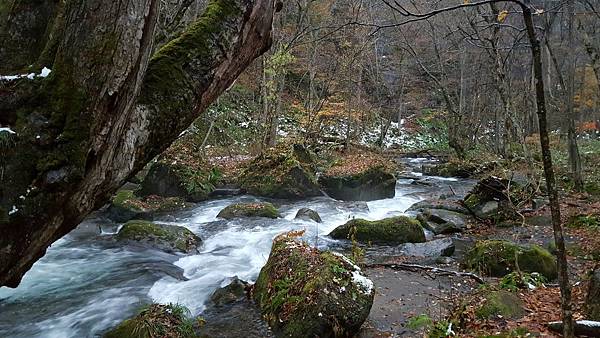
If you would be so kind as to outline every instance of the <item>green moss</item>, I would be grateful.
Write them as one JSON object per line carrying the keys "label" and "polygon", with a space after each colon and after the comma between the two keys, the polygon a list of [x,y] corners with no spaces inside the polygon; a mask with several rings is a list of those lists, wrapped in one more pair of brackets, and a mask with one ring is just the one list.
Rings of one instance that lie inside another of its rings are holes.
{"label": "green moss", "polygon": [[133,220],[126,223],[117,234],[116,238],[120,241],[125,241],[130,240],[151,243],[167,251],[177,251],[187,253],[195,250],[201,241],[197,236],[187,229],[183,227],[168,225],[159,225],[151,222],[140,220]]}
{"label": "green moss", "polygon": [[600,226],[600,217],[596,215],[578,215],[570,218],[567,225],[569,227],[579,228],[598,229]]}
{"label": "green moss", "polygon": [[554,280],[557,276],[557,270],[555,257],[546,250],[536,245],[526,246],[520,246],[512,242],[499,240],[488,240],[478,242],[473,249],[468,252],[466,258],[466,266],[471,269],[483,272],[493,276],[501,277],[514,271],[517,267],[524,272],[538,272],[549,280]]}
{"label": "green moss", "polygon": [[328,252],[323,252],[313,249],[286,236],[280,236],[274,242],[268,261],[261,271],[254,288],[254,297],[266,319],[280,337],[349,336],[357,331],[368,315],[373,299],[373,291],[367,293],[352,281],[352,272],[355,268],[342,258]]}
{"label": "green moss", "polygon": [[230,219],[242,217],[261,217],[270,218],[274,219],[280,217],[278,209],[270,203],[236,203],[228,206],[219,212],[220,213],[216,216],[221,218]]}
{"label": "green moss", "polygon": [[116,194],[112,199],[112,204],[118,207],[133,209],[137,211],[142,210],[135,204],[130,202],[133,200],[136,200],[137,198],[132,190],[119,190]]}
{"label": "green moss", "polygon": [[251,194],[267,197],[276,198],[303,198],[312,196],[316,196],[321,194],[314,171],[314,162],[309,162],[312,158],[310,152],[300,145],[294,145],[290,147],[286,145],[270,149],[264,152],[249,163],[240,176],[239,181],[241,187]]}
{"label": "green moss", "polygon": [[399,216],[376,221],[369,221],[361,219],[354,219],[332,231],[329,236],[338,239],[347,239],[352,228],[356,228],[355,239],[360,242],[366,243],[371,242],[376,243],[389,244],[414,243],[425,242],[426,240],[424,231],[418,220],[405,216]]}
{"label": "green moss", "polygon": [[469,194],[469,195],[464,201],[466,207],[471,210],[477,206],[480,202],[480,201],[479,197],[475,194]]}
{"label": "green moss", "polygon": [[491,319],[500,316],[509,319],[515,319],[523,316],[525,312],[523,303],[516,294],[505,291],[493,291],[486,294],[486,298],[483,304],[475,312],[476,316],[481,319]]}
{"label": "green moss", "polygon": [[152,304],[146,308],[142,309],[139,314],[132,318],[126,320],[118,326],[104,335],[105,338],[147,338],[158,337],[189,338],[196,337],[193,328],[192,321],[188,318],[189,314],[189,310],[181,305],[171,304],[166,305]]}

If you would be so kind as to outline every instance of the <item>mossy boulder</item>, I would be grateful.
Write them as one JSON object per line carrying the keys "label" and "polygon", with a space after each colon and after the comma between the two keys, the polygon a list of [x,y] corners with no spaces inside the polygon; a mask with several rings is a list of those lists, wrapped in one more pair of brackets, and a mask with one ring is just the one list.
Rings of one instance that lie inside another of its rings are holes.
{"label": "mossy boulder", "polygon": [[353,236],[355,240],[365,243],[372,243],[388,245],[393,245],[405,243],[421,243],[426,241],[425,234],[423,229],[418,220],[405,216],[399,216],[376,221],[370,221],[362,219],[354,219],[338,227],[331,232],[329,236],[335,239],[348,239]]}
{"label": "mossy boulder", "polygon": [[307,208],[300,208],[296,214],[295,219],[311,220],[315,222],[319,223],[323,222],[319,214],[315,211],[311,209]]}
{"label": "mossy boulder", "polygon": [[495,291],[487,292],[484,300],[481,304],[475,311],[476,316],[481,319],[494,319],[500,316],[506,319],[517,319],[525,315],[526,313],[523,302],[516,294],[504,290],[500,291]]}
{"label": "mossy boulder", "polygon": [[555,257],[548,251],[536,245],[522,246],[509,241],[499,240],[485,240],[478,242],[466,255],[465,265],[470,269],[482,272],[495,277],[502,277],[518,269],[523,272],[537,272],[541,274],[549,280],[554,280],[557,276],[557,267]]}
{"label": "mossy boulder", "polygon": [[237,277],[231,278],[231,283],[224,287],[217,289],[211,296],[211,300],[214,305],[219,307],[232,304],[241,300],[245,299],[246,294],[246,290],[250,285],[246,282],[241,280]]}
{"label": "mossy boulder", "polygon": [[153,247],[166,252],[197,253],[201,243],[201,239],[185,227],[163,224],[158,224],[141,220],[133,220],[126,223],[119,231],[115,238],[119,241],[135,242]]}
{"label": "mossy boulder", "polygon": [[156,213],[170,212],[182,210],[191,206],[192,204],[179,197],[165,197],[153,195],[142,197],[136,195],[135,191],[131,190],[119,190],[112,199],[107,211],[107,217],[116,222],[126,222],[133,219],[140,219],[151,220]]}
{"label": "mossy boulder", "polygon": [[140,311],[140,313],[134,317],[126,320],[116,327],[105,334],[103,338],[148,338],[159,337],[182,338],[192,338],[196,337],[191,320],[187,318],[189,311],[181,306],[171,304],[167,305],[153,304]]}
{"label": "mossy boulder", "polygon": [[530,201],[533,195],[532,186],[524,180],[514,178],[508,179],[491,176],[480,181],[464,199],[464,205],[478,218],[484,220],[490,220],[499,223],[506,221],[520,219],[518,212],[519,207]]}
{"label": "mossy boulder", "polygon": [[341,255],[315,249],[286,235],[275,238],[268,261],[261,271],[254,287],[253,295],[264,316],[278,337],[322,337],[350,337],[357,333],[368,316],[373,303],[374,291],[372,282],[362,274],[361,270],[348,259]]}
{"label": "mossy boulder", "polygon": [[587,319],[595,321],[600,321],[600,269],[597,269],[591,273],[591,274],[588,286],[588,291],[585,302],[585,310],[587,317]]}
{"label": "mossy boulder", "polygon": [[262,217],[275,219],[280,217],[279,211],[273,204],[269,203],[237,203],[228,206],[219,212],[217,217],[226,219],[230,219],[248,217]]}
{"label": "mossy boulder", "polygon": [[477,172],[478,166],[470,163],[464,162],[460,162],[453,161],[449,162],[437,164],[430,165],[432,164],[424,165],[422,167],[422,173],[429,176],[450,177],[467,178],[471,177]]}
{"label": "mossy boulder", "polygon": [[395,165],[377,154],[348,154],[339,160],[319,177],[319,182],[324,191],[331,197],[338,200],[351,201],[368,201],[395,197],[396,176],[395,178]]}
{"label": "mossy boulder", "polygon": [[282,146],[266,150],[249,163],[242,172],[239,179],[239,184],[247,193],[259,196],[274,198],[289,199],[298,199],[322,195],[315,174],[316,169],[313,160],[313,155],[303,146],[298,144],[291,146]]}

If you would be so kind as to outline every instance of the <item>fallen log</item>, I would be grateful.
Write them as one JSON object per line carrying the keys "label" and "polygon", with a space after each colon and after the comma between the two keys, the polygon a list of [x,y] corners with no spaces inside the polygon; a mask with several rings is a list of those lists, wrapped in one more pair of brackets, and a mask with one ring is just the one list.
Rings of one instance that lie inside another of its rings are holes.
{"label": "fallen log", "polygon": [[[576,321],[574,327],[575,335],[580,336],[596,337],[600,337],[600,322],[596,321],[582,320],[580,321]],[[557,321],[555,322],[551,322],[547,324],[548,328],[553,331],[561,333],[563,332],[563,325],[562,321]]]}

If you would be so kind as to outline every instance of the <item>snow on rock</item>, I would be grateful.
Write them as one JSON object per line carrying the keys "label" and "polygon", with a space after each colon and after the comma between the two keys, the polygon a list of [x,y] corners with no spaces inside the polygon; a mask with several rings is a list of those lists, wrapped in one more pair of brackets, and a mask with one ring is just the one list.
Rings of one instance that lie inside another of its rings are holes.
{"label": "snow on rock", "polygon": [[4,80],[5,81],[13,81],[22,78],[26,78],[32,80],[37,77],[45,78],[51,73],[51,69],[47,68],[48,67],[43,67],[43,68],[40,73],[41,74],[31,73],[27,74],[11,75],[3,75],[5,76],[0,75],[0,81]]}
{"label": "snow on rock", "polygon": [[0,130],[0,132],[8,132],[10,134],[15,134],[17,133],[13,131],[13,130],[8,127],[1,127]]}
{"label": "snow on rock", "polygon": [[370,279],[366,277],[359,271],[353,271],[352,274],[352,280],[354,284],[360,287],[365,294],[371,294],[373,290],[373,283]]}

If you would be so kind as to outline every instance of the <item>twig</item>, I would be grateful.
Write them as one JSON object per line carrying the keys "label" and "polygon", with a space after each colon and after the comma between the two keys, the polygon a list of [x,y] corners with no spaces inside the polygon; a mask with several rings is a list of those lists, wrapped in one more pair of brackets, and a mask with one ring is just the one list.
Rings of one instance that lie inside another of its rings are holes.
{"label": "twig", "polygon": [[421,270],[430,271],[442,275],[453,275],[457,276],[468,277],[474,280],[480,284],[485,284],[485,280],[477,275],[472,273],[448,270],[430,266],[426,266],[414,264],[396,263],[398,264],[384,263],[380,264],[370,264],[365,266],[368,268],[373,268],[380,267],[398,270],[402,270],[415,271]]}

